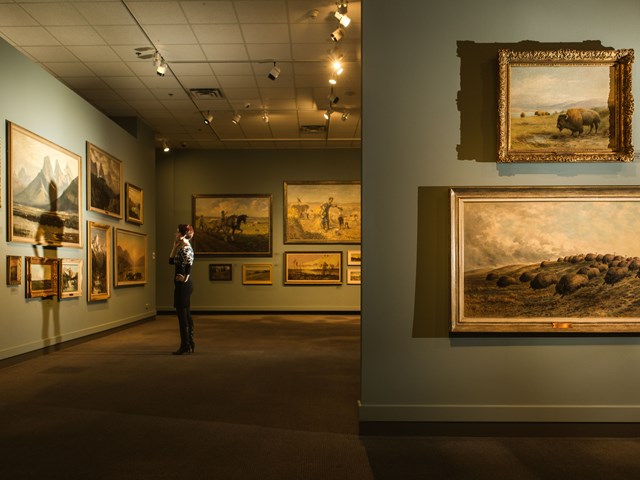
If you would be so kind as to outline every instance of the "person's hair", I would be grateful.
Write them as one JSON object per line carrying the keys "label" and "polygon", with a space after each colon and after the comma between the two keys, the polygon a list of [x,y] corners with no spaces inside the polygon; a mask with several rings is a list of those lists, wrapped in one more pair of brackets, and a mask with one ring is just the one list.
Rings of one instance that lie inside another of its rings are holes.
{"label": "person's hair", "polygon": [[187,224],[179,224],[178,226],[178,230],[185,238],[190,239],[192,238],[194,234],[194,230],[192,226]]}

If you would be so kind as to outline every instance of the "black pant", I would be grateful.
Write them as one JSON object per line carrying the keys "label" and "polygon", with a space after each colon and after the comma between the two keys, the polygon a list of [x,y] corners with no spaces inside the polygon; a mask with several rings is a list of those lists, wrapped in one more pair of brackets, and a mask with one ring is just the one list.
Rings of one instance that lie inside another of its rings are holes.
{"label": "black pant", "polygon": [[190,297],[193,290],[193,285],[191,279],[186,282],[175,282],[174,299],[174,304],[178,317],[181,343],[180,344],[181,348],[187,349],[193,345],[194,330],[193,321],[190,309]]}

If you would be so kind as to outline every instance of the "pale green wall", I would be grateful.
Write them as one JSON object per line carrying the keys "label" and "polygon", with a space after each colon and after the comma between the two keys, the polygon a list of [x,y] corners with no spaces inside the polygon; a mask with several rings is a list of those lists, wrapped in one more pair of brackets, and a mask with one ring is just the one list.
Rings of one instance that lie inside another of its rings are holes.
{"label": "pale green wall", "polygon": [[[448,186],[565,185],[635,185],[640,179],[638,164],[496,164],[497,48],[506,47],[553,48],[584,46],[640,49],[640,3],[635,0],[560,2],[556,0],[458,0],[450,2],[405,1],[397,8],[385,1],[363,1],[363,206],[363,244],[361,421],[640,421],[640,384],[635,381],[640,360],[640,336],[546,336],[542,335],[453,337],[449,335],[449,223],[446,190]],[[637,127],[633,134],[636,151],[640,146]],[[434,267],[441,275],[426,270]]]}
{"label": "pale green wall", "polygon": [[[0,317],[0,359],[16,355],[61,342],[112,328],[151,316],[155,313],[155,265],[151,257],[155,247],[155,156],[153,134],[147,126],[139,125],[137,138],[133,137],[39,67],[0,39],[0,115],[1,129],[2,187],[0,257],[2,261],[0,272],[0,303],[2,310]],[[11,121],[82,157],[82,248],[36,248],[26,243],[7,242],[7,149],[5,121]],[[86,221],[105,223],[117,227],[148,234],[149,258],[148,283],[144,286],[112,289],[112,297],[106,301],[87,303],[86,262],[87,256]],[[86,210],[86,141],[93,143],[123,161],[123,180],[135,184],[144,190],[145,206],[145,222],[143,226],[137,226]],[[82,297],[60,300],[25,299],[24,256],[42,256],[62,258],[83,258],[85,267]],[[6,286],[5,255],[17,255],[23,257],[23,281],[21,286]]]}
{"label": "pale green wall", "polygon": [[[158,284],[157,288],[158,310],[171,310],[173,298],[173,268],[167,263],[177,224],[192,222],[192,195],[197,194],[272,194],[273,257],[226,257],[196,256],[193,273],[195,288],[192,298],[192,310],[199,311],[360,311],[360,285],[306,286],[283,286],[283,252],[288,251],[343,251],[343,276],[346,270],[346,251],[360,249],[360,245],[295,245],[283,243],[283,181],[343,181],[360,180],[361,159],[359,150],[218,150],[212,151],[176,150],[166,154],[159,152],[157,161],[158,221]],[[242,285],[242,263],[269,263],[273,265],[273,285]],[[219,263],[232,263],[233,277],[231,282],[211,282],[208,277],[208,264]]]}

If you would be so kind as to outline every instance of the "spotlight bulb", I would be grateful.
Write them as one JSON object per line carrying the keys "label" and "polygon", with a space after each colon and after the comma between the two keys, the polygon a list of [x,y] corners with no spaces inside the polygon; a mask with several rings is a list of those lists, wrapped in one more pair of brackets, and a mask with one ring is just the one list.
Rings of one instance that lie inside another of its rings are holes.
{"label": "spotlight bulb", "polygon": [[165,74],[167,69],[167,65],[163,60],[162,63],[158,66],[156,71],[157,75],[162,77],[166,75]]}
{"label": "spotlight bulb", "polygon": [[268,78],[272,80],[276,80],[280,74],[281,73],[281,69],[279,67],[275,66],[269,71]]}
{"label": "spotlight bulb", "polygon": [[235,113],[232,119],[232,122],[237,125],[239,125],[241,119],[241,115],[239,113]]}
{"label": "spotlight bulb", "polygon": [[331,116],[332,112],[333,114],[332,110],[328,109],[330,110],[327,110],[324,114],[324,118],[327,120],[329,120]]}
{"label": "spotlight bulb", "polygon": [[350,113],[346,111],[342,113],[341,120],[344,122],[346,122],[349,117]]}
{"label": "spotlight bulb", "polygon": [[339,98],[337,95],[331,94],[328,97],[329,101],[334,105],[338,103],[339,102]]}
{"label": "spotlight bulb", "polygon": [[343,14],[339,12],[335,12],[335,17],[339,20],[340,26],[341,24],[344,28],[348,27],[351,21],[351,19],[345,14]]}
{"label": "spotlight bulb", "polygon": [[210,125],[213,121],[213,115],[212,115],[208,112],[204,120],[204,124],[206,125]]}
{"label": "spotlight bulb", "polygon": [[340,28],[338,28],[332,32],[330,36],[331,40],[337,43],[338,42],[341,40],[344,34],[344,33],[343,29],[339,27]]}

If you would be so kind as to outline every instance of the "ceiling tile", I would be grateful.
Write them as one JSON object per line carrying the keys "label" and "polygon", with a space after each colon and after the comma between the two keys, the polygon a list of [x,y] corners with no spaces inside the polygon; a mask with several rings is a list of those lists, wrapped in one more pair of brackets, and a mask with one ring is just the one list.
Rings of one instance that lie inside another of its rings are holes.
{"label": "ceiling tile", "polygon": [[290,44],[247,44],[246,47],[249,54],[249,58],[256,61],[265,60],[287,61],[292,59]]}
{"label": "ceiling tile", "polygon": [[38,25],[38,22],[29,15],[24,9],[17,5],[4,3],[0,3],[0,26],[31,26]]}
{"label": "ceiling tile", "polygon": [[244,45],[203,44],[202,49],[208,61],[245,61],[249,60],[246,49]]}
{"label": "ceiling tile", "polygon": [[49,32],[61,43],[67,45],[103,45],[106,43],[103,38],[99,35],[93,27],[87,26],[66,26],[62,27],[58,26],[48,27]]}
{"label": "ceiling tile", "polygon": [[235,24],[230,25],[220,24],[207,24],[205,25],[192,25],[192,30],[198,41],[198,42],[206,44],[223,44],[244,43],[242,32],[239,25]]}
{"label": "ceiling tile", "polygon": [[261,44],[266,43],[284,43],[288,44],[290,41],[288,24],[281,23],[279,24],[245,24],[241,27],[244,40],[247,44],[257,43]]}
{"label": "ceiling tile", "polygon": [[94,27],[97,33],[108,43],[113,46],[116,45],[131,45],[146,46],[148,42],[143,32],[136,25],[100,25]]}
{"label": "ceiling tile", "polygon": [[235,2],[236,10],[240,23],[288,23],[288,13],[286,7],[286,2],[283,0],[275,0],[271,1],[265,0],[244,0]]}
{"label": "ceiling tile", "polygon": [[98,76],[132,76],[134,75],[130,68],[123,62],[86,62],[86,66]]}
{"label": "ceiling tile", "polygon": [[73,53],[76,57],[85,62],[101,61],[108,62],[115,62],[120,60],[120,57],[108,46],[79,46],[71,45],[67,49]]}
{"label": "ceiling tile", "polygon": [[117,76],[113,77],[103,77],[105,83],[111,87],[117,90],[132,89],[141,89],[145,87],[138,77],[131,76]]}
{"label": "ceiling tile", "polygon": [[75,2],[74,4],[77,9],[91,25],[119,26],[126,25],[135,25],[135,21],[121,2],[117,1],[88,1],[86,2]]}
{"label": "ceiling tile", "polygon": [[153,43],[158,47],[167,46],[173,44],[179,45],[184,44],[195,44],[197,41],[195,36],[189,25],[145,25],[145,30]]}
{"label": "ceiling tile", "polygon": [[83,76],[95,76],[95,74],[83,64],[79,62],[57,62],[55,63],[47,63],[45,64],[48,70],[49,70],[59,77],[74,76],[74,77]]}
{"label": "ceiling tile", "polygon": [[7,27],[3,28],[3,36],[9,41],[14,44],[18,44],[24,46],[51,45],[56,45],[61,43],[43,27],[31,26],[23,26],[21,27]]}
{"label": "ceiling tile", "polygon": [[236,23],[238,20],[232,2],[228,1],[204,1],[200,2],[192,1],[179,2],[189,23],[196,24],[205,23],[212,24]]}
{"label": "ceiling tile", "polygon": [[223,89],[240,88],[247,88],[256,87],[256,82],[254,76],[244,75],[246,76],[219,76],[217,77],[220,84]]}
{"label": "ceiling tile", "polygon": [[38,61],[43,63],[64,62],[68,62],[79,61],[69,50],[64,47],[48,46],[34,46],[32,47],[24,47],[25,52]]}
{"label": "ceiling tile", "polygon": [[126,3],[140,23],[146,26],[151,25],[169,25],[184,24],[188,23],[183,11],[180,7],[179,2],[169,1],[160,1],[136,2],[134,1]]}
{"label": "ceiling tile", "polygon": [[62,25],[70,26],[75,25],[88,25],[87,21],[75,7],[71,2],[61,2],[59,3],[23,3],[22,6],[36,21],[45,26]]}

